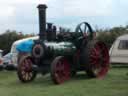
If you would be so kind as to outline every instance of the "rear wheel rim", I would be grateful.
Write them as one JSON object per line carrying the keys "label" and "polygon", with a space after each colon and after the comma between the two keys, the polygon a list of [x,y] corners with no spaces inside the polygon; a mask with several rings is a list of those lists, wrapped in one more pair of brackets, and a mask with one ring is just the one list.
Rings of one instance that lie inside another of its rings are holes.
{"label": "rear wheel rim", "polygon": [[62,57],[60,58],[55,60],[55,62],[53,62],[54,67],[53,72],[53,77],[54,81],[56,84],[60,84],[64,82],[65,81],[67,81],[70,77],[70,67],[69,63],[66,58]]}
{"label": "rear wheel rim", "polygon": [[93,46],[95,47],[91,49],[90,56],[90,60],[89,61],[91,65],[92,70],[95,76],[100,78],[104,77],[107,73],[109,68],[109,53],[107,48],[104,43],[100,42],[98,42]]}

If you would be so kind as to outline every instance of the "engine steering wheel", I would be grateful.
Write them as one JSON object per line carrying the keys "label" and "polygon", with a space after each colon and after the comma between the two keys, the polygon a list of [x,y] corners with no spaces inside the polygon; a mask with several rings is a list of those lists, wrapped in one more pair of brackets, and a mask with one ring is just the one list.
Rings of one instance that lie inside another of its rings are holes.
{"label": "engine steering wheel", "polygon": [[81,22],[83,23],[78,24],[76,28],[75,32],[80,32],[83,37],[86,38],[90,39],[91,40],[94,38],[93,33],[93,31],[89,23],[85,22]]}

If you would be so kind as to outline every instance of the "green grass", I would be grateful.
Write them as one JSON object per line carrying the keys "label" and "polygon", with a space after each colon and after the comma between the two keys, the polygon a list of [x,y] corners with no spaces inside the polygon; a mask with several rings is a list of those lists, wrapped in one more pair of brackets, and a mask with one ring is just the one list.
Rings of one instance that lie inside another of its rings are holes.
{"label": "green grass", "polygon": [[112,68],[104,80],[92,79],[86,78],[88,77],[84,74],[79,74],[75,77],[61,85],[54,85],[50,78],[50,76],[46,76],[42,77],[40,74],[33,82],[26,84],[22,84],[18,79],[15,72],[8,72],[6,71],[0,72],[0,96],[128,96],[128,68]]}

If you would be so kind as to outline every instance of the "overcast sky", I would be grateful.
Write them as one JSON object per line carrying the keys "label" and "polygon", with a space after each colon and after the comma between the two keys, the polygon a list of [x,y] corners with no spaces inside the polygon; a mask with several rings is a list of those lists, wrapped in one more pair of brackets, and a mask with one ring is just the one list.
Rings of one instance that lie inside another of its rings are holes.
{"label": "overcast sky", "polygon": [[93,27],[97,26],[100,28],[107,28],[115,26],[125,25],[128,24],[128,11],[127,13],[128,7],[128,0],[0,0],[0,33],[5,32],[6,29],[21,31],[24,33],[38,33],[38,12],[37,8],[36,8],[39,3],[43,3],[47,4],[48,7],[47,12],[47,22],[55,22],[53,23],[59,26],[68,27],[74,29],[78,23],[85,21],[89,22]]}

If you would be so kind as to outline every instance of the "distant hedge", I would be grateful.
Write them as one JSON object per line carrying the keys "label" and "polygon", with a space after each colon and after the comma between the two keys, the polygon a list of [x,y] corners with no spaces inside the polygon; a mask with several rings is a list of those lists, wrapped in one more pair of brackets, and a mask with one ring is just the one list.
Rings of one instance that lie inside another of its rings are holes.
{"label": "distant hedge", "polygon": [[128,30],[126,29],[128,29],[126,25],[126,27],[120,27],[122,26],[118,27],[115,27],[111,29],[99,30],[97,30],[97,35],[98,33],[97,39],[102,41],[106,43],[108,47],[109,49],[113,43],[116,39],[118,37],[124,34],[128,34]]}
{"label": "distant hedge", "polygon": [[8,53],[9,51],[10,53],[11,46],[13,42],[22,38],[24,38],[30,35],[24,35],[20,32],[13,31],[7,30],[6,32],[0,35],[0,49],[2,49],[4,51],[3,54],[4,55]]}

